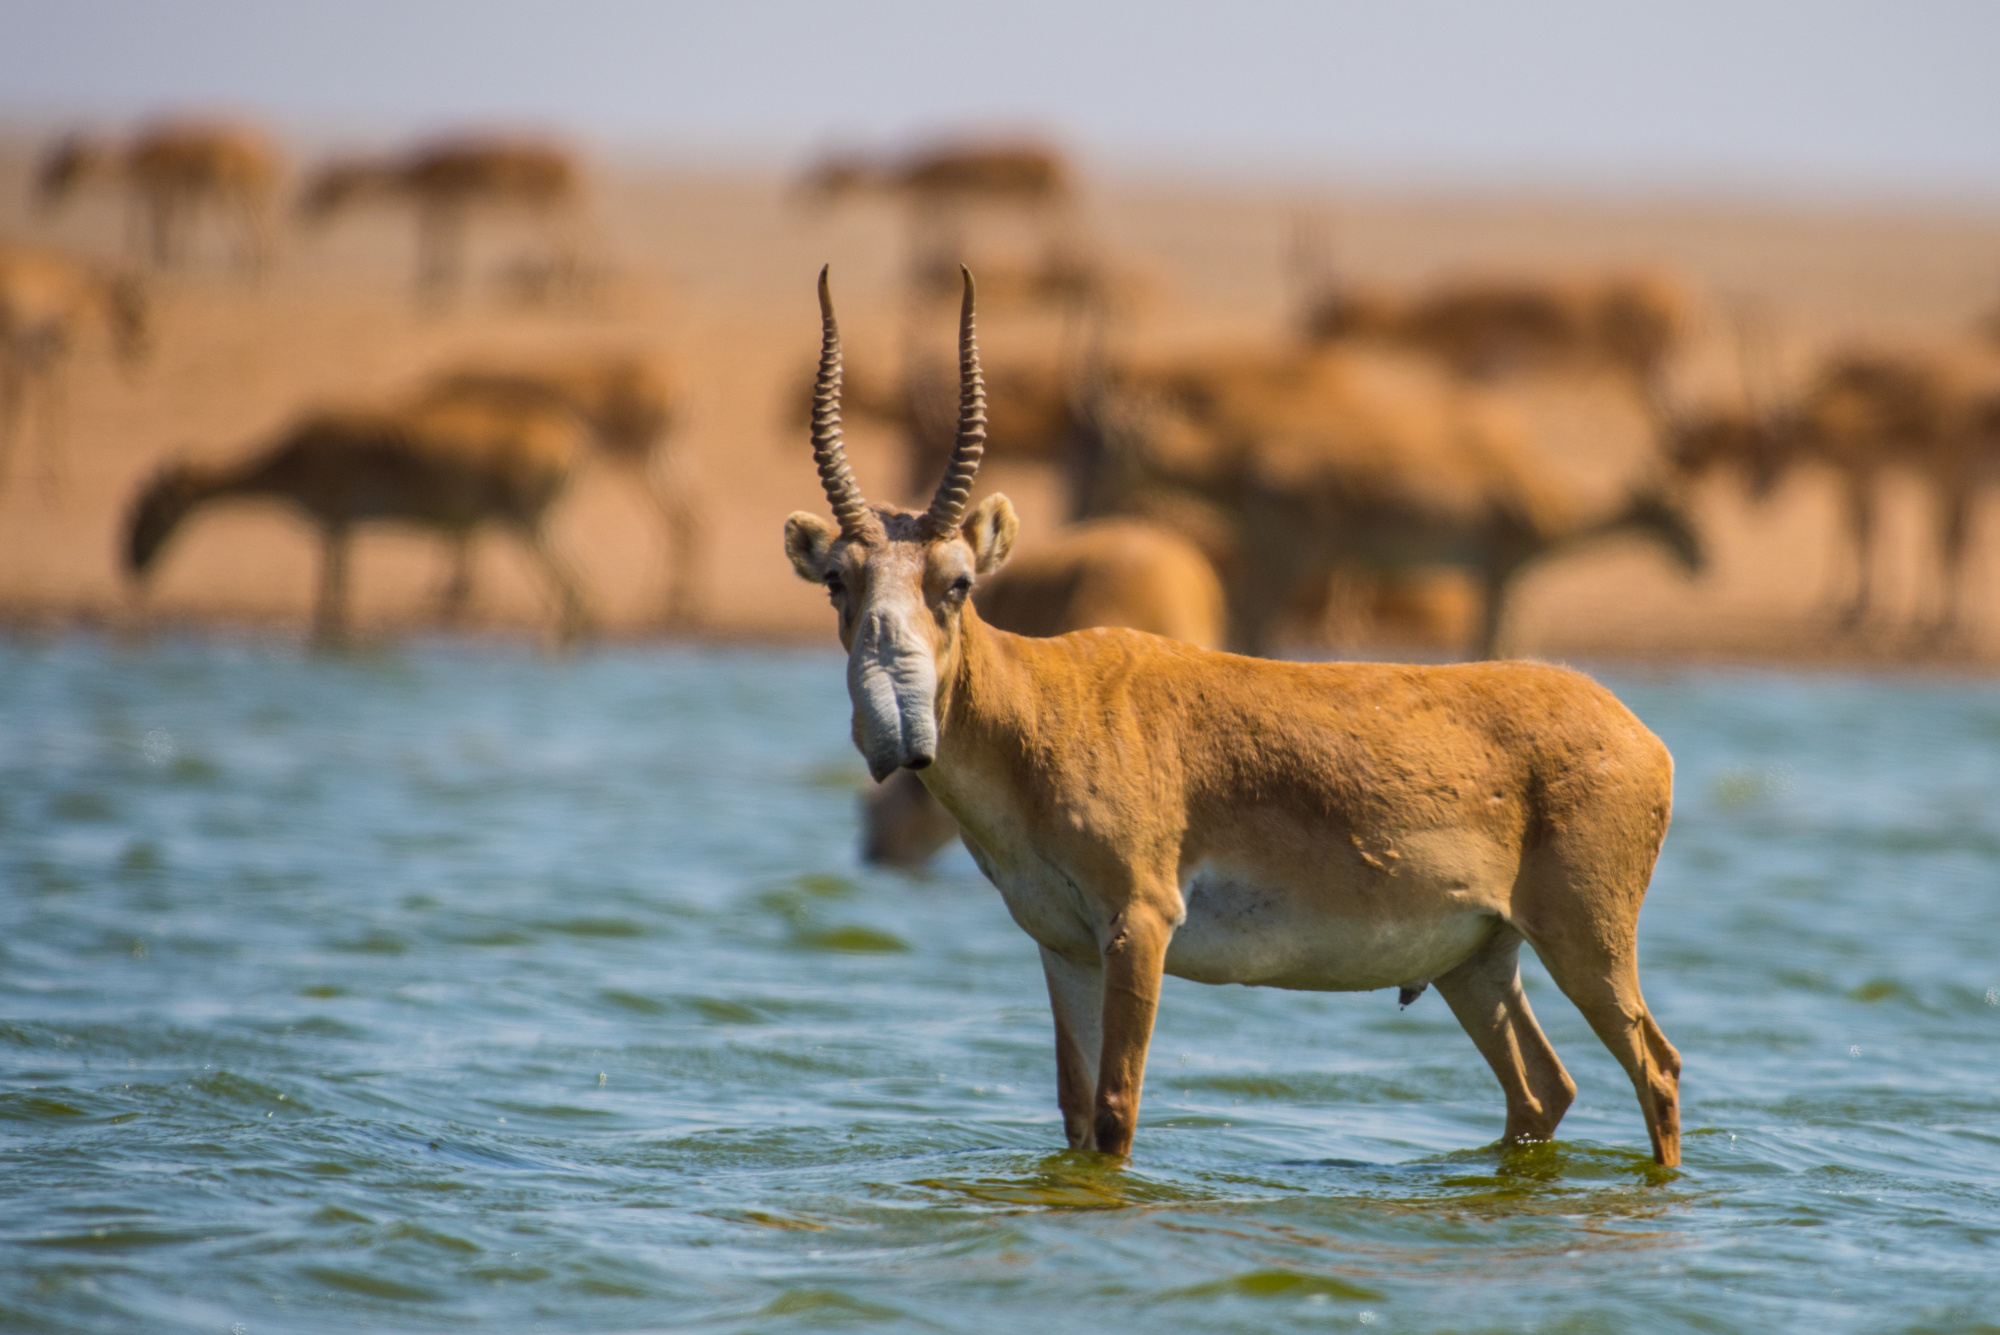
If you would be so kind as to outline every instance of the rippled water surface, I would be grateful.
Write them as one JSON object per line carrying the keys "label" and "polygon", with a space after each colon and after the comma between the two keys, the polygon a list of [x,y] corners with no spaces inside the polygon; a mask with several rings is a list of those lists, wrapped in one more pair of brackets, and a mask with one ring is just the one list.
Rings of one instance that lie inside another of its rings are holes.
{"label": "rippled water surface", "polygon": [[1399,1012],[1393,992],[1317,996],[1167,981],[1135,1159],[1126,1169],[1059,1152],[1049,1021],[1035,952],[960,850],[922,880],[860,868],[841,664],[826,654],[614,650],[569,660],[441,645],[330,663],[224,641],[124,649],[84,640],[0,643],[0,1328],[75,1331],[1181,1330],[2000,1331],[2000,688],[1967,685],[1710,673],[1611,680],[1678,756],[1677,818],[1640,927],[1648,999],[1685,1058],[1685,1170],[1654,1170],[1630,1084],[1533,963],[1529,994],[1582,1090],[1556,1145],[1499,1153],[1500,1090],[1435,993]]}

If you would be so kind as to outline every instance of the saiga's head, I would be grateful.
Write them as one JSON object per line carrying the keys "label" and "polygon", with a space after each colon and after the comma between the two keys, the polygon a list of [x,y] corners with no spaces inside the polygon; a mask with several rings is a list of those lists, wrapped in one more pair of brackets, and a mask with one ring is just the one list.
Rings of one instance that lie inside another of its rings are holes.
{"label": "saiga's head", "polygon": [[86,176],[107,164],[107,155],[101,146],[80,135],[69,135],[56,143],[43,157],[38,167],[35,184],[35,197],[38,211],[46,212],[61,204]]}
{"label": "saiga's head", "polygon": [[372,189],[380,185],[382,173],[371,163],[355,160],[336,162],[322,169],[309,183],[298,201],[297,212],[302,221],[311,224],[323,223]]}
{"label": "saiga's head", "polygon": [[984,392],[974,332],[974,286],[966,271],[961,326],[961,390],[957,439],[931,506],[920,514],[865,502],[845,458],[839,415],[842,358],[825,269],[818,287],[823,319],[823,348],[815,391],[812,436],[816,464],[837,524],[808,512],[793,512],[784,526],[786,552],[801,579],[825,586],[839,617],[839,636],[849,655],[848,675],[855,742],[878,782],[900,768],[922,769],[935,759],[938,745],[940,681],[951,681],[962,651],[969,598],[976,581],[1004,563],[1018,531],[1018,518],[1006,497],[995,495],[966,512],[985,441]]}
{"label": "saiga's head", "polygon": [[194,467],[177,461],[162,466],[137,496],[127,516],[123,563],[128,579],[138,585],[146,580],[168,539],[192,509],[201,502],[204,490],[203,479]]}
{"label": "saiga's head", "polygon": [[1751,496],[1760,501],[1768,497],[1793,463],[1797,452],[1797,425],[1791,418],[1753,410],[1715,411],[1702,416],[1670,422],[1666,440],[1667,464],[1680,479],[1692,481],[1722,467],[1739,469]]}

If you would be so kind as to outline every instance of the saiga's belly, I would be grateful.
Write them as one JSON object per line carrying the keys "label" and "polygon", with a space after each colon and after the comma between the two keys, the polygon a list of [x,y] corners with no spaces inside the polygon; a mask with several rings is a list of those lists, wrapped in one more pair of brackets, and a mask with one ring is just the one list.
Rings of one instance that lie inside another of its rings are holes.
{"label": "saiga's belly", "polygon": [[1166,961],[1166,972],[1196,981],[1272,986],[1308,990],[1364,990],[1425,982],[1463,961],[1492,932],[1497,915],[1473,896],[1412,894],[1369,905],[1343,893],[1315,893],[1318,887],[1274,887],[1204,865],[1189,875],[1182,888],[1187,916],[1172,938]]}
{"label": "saiga's belly", "polygon": [[[1198,863],[1180,886],[1186,916],[1170,941],[1165,971],[1195,981],[1334,991],[1375,989],[1427,981],[1460,963],[1485,940],[1503,913],[1514,870],[1498,849],[1454,847],[1447,854],[1428,857],[1406,842],[1407,854],[1390,873],[1336,860],[1324,872],[1296,880],[1266,870]],[[993,860],[968,839],[975,858],[1000,891],[1017,923],[1039,943],[1068,958],[1082,958],[1098,952],[1097,923],[1082,889],[1045,863]]]}

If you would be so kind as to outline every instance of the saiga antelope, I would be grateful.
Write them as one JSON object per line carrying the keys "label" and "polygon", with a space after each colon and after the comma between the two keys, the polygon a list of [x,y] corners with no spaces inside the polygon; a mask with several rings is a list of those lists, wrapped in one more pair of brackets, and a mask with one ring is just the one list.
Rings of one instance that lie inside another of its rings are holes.
{"label": "saiga antelope", "polygon": [[942,143],[917,151],[900,160],[886,161],[853,154],[830,155],[812,168],[801,183],[808,193],[828,201],[865,191],[901,194],[928,201],[976,200],[1018,204],[1034,207],[1055,205],[1071,194],[1071,168],[1056,150],[1038,142],[997,140]]}
{"label": "saiga antelope", "polygon": [[314,616],[314,642],[335,647],[348,637],[350,553],[355,526],[369,521],[399,521],[431,530],[458,546],[484,523],[497,523],[515,534],[538,564],[559,600],[561,636],[571,640],[585,628],[588,614],[575,578],[544,533],[544,516],[568,480],[586,443],[573,414],[541,405],[501,405],[460,400],[397,410],[320,411],[308,414],[286,429],[275,442],[232,464],[211,467],[178,462],[162,468],[136,497],[128,517],[124,555],[128,577],[142,583],[155,567],[165,543],[193,512],[214,502],[247,497],[288,502],[319,528],[323,557]]}
{"label": "saiga antelope", "polygon": [[154,267],[171,268],[182,260],[186,236],[204,208],[211,208],[235,225],[237,264],[254,276],[261,273],[270,260],[273,215],[281,167],[278,153],[265,136],[246,126],[224,122],[172,120],[146,127],[120,149],[74,135],[58,142],[42,159],[35,190],[42,210],[57,207],[83,180],[100,175],[119,178],[130,196],[128,232],[134,247],[143,245]]}
{"label": "saiga antelope", "polygon": [[[1192,543],[1162,527],[1127,519],[1107,519],[1071,526],[1034,551],[1017,556],[974,590],[980,615],[991,626],[1021,635],[1045,637],[1102,626],[1122,626],[1205,648],[1220,648],[1228,629],[1223,588],[1210,562]],[[909,867],[920,866],[958,833],[956,825],[912,770],[899,769],[864,797],[863,855],[869,861]]]}
{"label": "saiga antelope", "polygon": [[840,343],[822,270],[823,356],[811,441],[835,523],[798,511],[785,522],[785,549],[799,577],[827,588],[845,649],[854,741],[877,781],[911,768],[961,825],[966,846],[1040,949],[1055,1018],[1059,1102],[1071,1148],[1129,1154],[1162,975],[1323,991],[1400,987],[1407,999],[1434,981],[1506,1091],[1506,1141],[1547,1139],[1576,1090],[1534,1019],[1518,980],[1517,951],[1525,939],[1631,1076],[1659,1164],[1679,1162],[1678,1057],[1645,1007],[1637,972],[1636,917],[1669,821],[1672,763],[1666,748],[1608,691],[1571,670],[1522,662],[1433,667],[1271,662],[1214,653],[1134,631],[1099,629],[1038,641],[987,627],[970,600],[975,585],[1005,562],[1019,525],[1003,495],[967,509],[982,450],[983,409],[969,272],[961,321],[962,406],[957,444],[934,498],[922,514],[865,501],[844,456],[839,420]]}
{"label": "saiga antelope", "polygon": [[1359,288],[1338,281],[1325,254],[1324,235],[1303,225],[1294,246],[1294,262],[1306,291],[1302,323],[1308,342],[1370,341],[1423,353],[1467,378],[1490,379],[1525,372],[1614,372],[1649,406],[1658,400],[1666,361],[1684,339],[1690,304],[1681,285],[1663,274],[1641,269],[1589,274],[1466,277],[1405,296]]}
{"label": "saiga antelope", "polygon": [[1725,466],[1740,470],[1747,494],[1758,500],[1768,497],[1785,476],[1804,464],[1821,464],[1836,476],[1850,577],[1840,616],[1842,626],[1857,626],[1874,606],[1875,551],[1882,478],[1893,469],[1915,474],[1931,497],[1939,576],[1935,629],[1948,631],[1959,623],[1975,501],[2000,467],[2000,367],[1987,357],[1873,350],[1844,352],[1826,361],[1803,393],[1786,404],[1663,418],[1667,457],[1676,469],[1691,479]]}
{"label": "saiga antelope", "polygon": [[420,147],[405,157],[384,161],[341,161],[323,169],[306,188],[298,209],[307,222],[320,223],[366,199],[405,201],[415,209],[417,228],[417,291],[420,298],[434,302],[452,299],[463,285],[468,227],[473,212],[516,211],[526,216],[542,235],[547,254],[544,261],[551,275],[568,275],[576,271],[578,215],[582,202],[582,177],[572,156],[560,147],[535,140],[485,137],[445,140]]}
{"label": "saiga antelope", "polygon": [[[685,462],[665,447],[679,407],[674,387],[659,369],[638,358],[615,354],[583,354],[536,364],[472,364],[440,372],[418,391],[416,402],[427,405],[463,400],[506,408],[551,408],[573,412],[587,427],[594,452],[640,486],[658,514],[668,547],[668,585],[663,612],[668,623],[690,623],[700,618],[702,535],[701,512]],[[470,546],[463,543],[455,556],[454,571],[444,598],[447,618],[460,614],[471,595]]]}
{"label": "saiga antelope", "polygon": [[856,194],[872,193],[898,198],[907,206],[907,274],[913,291],[946,295],[955,287],[963,256],[966,215],[975,208],[1007,207],[1039,221],[1045,233],[1042,257],[1036,264],[1013,273],[1009,285],[1021,296],[1060,303],[1093,301],[1105,295],[1108,278],[1073,240],[1073,172],[1064,157],[1050,146],[1030,140],[1001,140],[941,142],[893,160],[850,154],[832,154],[811,168],[800,183],[804,196],[831,205]]}
{"label": "saiga antelope", "polygon": [[106,274],[54,252],[0,243],[0,486],[4,486],[12,449],[32,402],[35,409],[44,490],[52,492],[58,485],[62,444],[65,364],[88,326],[101,324],[119,361],[129,370],[137,367],[149,352],[147,304],[140,285],[128,276]]}
{"label": "saiga antelope", "polygon": [[1973,501],[1994,456],[1992,404],[2000,382],[1991,363],[1909,353],[1854,351],[1830,359],[1804,397],[1790,431],[1779,435],[1798,461],[1815,460],[1830,465],[1842,479],[1855,589],[1842,620],[1852,626],[1871,611],[1877,510],[1882,474],[1899,467],[1917,474],[1930,491],[1934,507],[1941,584],[1936,625],[1941,631],[1956,624]]}
{"label": "saiga antelope", "polygon": [[1566,552],[1624,533],[1651,539],[1690,574],[1703,564],[1700,543],[1678,499],[1653,480],[1643,481],[1616,507],[1592,507],[1535,457],[1522,424],[1503,405],[1408,359],[1349,349],[1282,358],[1244,358],[1136,377],[1130,385],[1102,381],[1089,392],[1074,441],[1073,478],[1078,514],[1161,513],[1161,507],[1195,508],[1208,528],[1224,529],[1235,647],[1251,653],[1270,652],[1282,612],[1338,572],[1398,573],[1416,567],[1456,567],[1472,575],[1484,596],[1472,656],[1496,654],[1512,590],[1525,570]]}

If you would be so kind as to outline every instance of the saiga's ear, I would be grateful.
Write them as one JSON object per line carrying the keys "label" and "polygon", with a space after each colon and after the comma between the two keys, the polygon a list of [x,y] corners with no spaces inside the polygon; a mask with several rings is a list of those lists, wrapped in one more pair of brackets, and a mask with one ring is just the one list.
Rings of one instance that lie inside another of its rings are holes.
{"label": "saiga's ear", "polygon": [[784,539],[786,553],[799,577],[809,583],[822,583],[826,576],[831,547],[838,537],[837,531],[825,520],[812,512],[798,511],[791,514],[785,522]]}
{"label": "saiga's ear", "polygon": [[974,552],[976,572],[981,576],[989,575],[1007,559],[1018,535],[1019,521],[1011,502],[1005,495],[996,493],[983,500],[964,521],[961,531]]}

